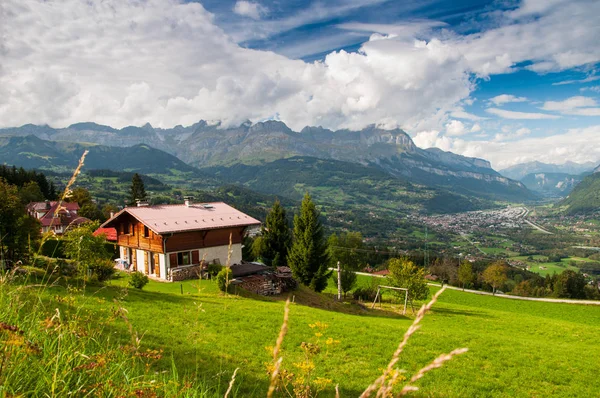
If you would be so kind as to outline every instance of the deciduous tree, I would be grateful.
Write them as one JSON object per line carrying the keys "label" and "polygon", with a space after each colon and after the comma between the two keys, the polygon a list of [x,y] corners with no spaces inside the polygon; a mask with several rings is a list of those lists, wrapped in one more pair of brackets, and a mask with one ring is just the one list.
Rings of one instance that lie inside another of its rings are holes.
{"label": "deciduous tree", "polygon": [[458,269],[458,279],[462,286],[464,291],[466,285],[472,283],[474,276],[472,264],[467,260],[463,260],[460,265]]}
{"label": "deciduous tree", "polygon": [[408,298],[414,311],[413,302],[415,300],[423,300],[427,298],[429,294],[429,289],[426,281],[424,277],[425,273],[423,268],[418,267],[411,261],[406,258],[393,258],[388,263],[389,274],[387,278],[388,282],[391,286],[399,287],[408,289]]}
{"label": "deciduous tree", "polygon": [[359,270],[364,262],[364,252],[362,252],[364,247],[362,235],[358,232],[347,232],[339,235],[333,234],[328,238],[328,248],[330,260],[330,266],[335,267],[338,260],[346,270]]}
{"label": "deciduous tree", "polygon": [[495,295],[496,290],[504,284],[507,280],[506,267],[503,262],[495,262],[485,269],[482,276],[484,281],[490,285],[493,289],[493,294]]}
{"label": "deciduous tree", "polygon": [[1,266],[7,261],[11,262],[26,259],[29,249],[29,244],[34,244],[38,241],[40,234],[40,226],[38,221],[27,215],[25,207],[21,200],[17,187],[8,183],[2,178],[0,178],[0,259],[3,263]]}
{"label": "deciduous tree", "polygon": [[112,254],[108,249],[106,243],[106,239],[104,235],[94,236],[93,233],[99,226],[99,222],[90,222],[68,230],[64,237],[64,252],[67,257],[76,261],[78,266],[78,270],[81,276],[86,278],[88,269],[93,269],[101,266],[111,259]]}
{"label": "deciduous tree", "polygon": [[329,258],[327,252],[327,246],[323,234],[323,228],[319,218],[320,215],[309,194],[306,193],[302,202],[299,214],[296,215],[294,219],[293,243],[288,254],[288,264],[291,268],[296,279],[303,284],[318,292],[324,290],[331,273],[328,269]]}

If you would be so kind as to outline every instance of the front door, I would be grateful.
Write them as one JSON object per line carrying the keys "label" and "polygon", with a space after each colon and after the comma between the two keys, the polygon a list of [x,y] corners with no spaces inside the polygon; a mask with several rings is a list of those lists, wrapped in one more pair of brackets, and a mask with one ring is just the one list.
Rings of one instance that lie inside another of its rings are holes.
{"label": "front door", "polygon": [[153,262],[154,272],[156,277],[160,278],[160,267],[159,254],[154,254],[153,257]]}
{"label": "front door", "polygon": [[131,263],[133,267],[133,271],[137,271],[137,255],[136,257],[137,251],[134,249],[130,249],[131,255]]}

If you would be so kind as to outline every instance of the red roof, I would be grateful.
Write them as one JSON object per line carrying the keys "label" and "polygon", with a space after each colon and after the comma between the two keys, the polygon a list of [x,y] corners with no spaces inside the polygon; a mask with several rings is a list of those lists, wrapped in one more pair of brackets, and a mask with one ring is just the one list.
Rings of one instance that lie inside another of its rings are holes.
{"label": "red roof", "polygon": [[260,225],[261,222],[222,202],[209,203],[185,205],[186,204],[126,207],[109,220],[100,226],[103,227],[109,227],[114,226],[113,222],[124,213],[128,213],[153,231],[158,234],[199,230],[215,229],[242,226]]}
{"label": "red roof", "polygon": [[117,230],[114,228],[98,228],[93,234],[94,236],[105,235],[107,241],[117,241]]}
{"label": "red roof", "polygon": [[80,208],[77,202],[62,202],[59,207],[59,201],[52,201],[50,202],[32,202],[27,207],[31,214],[45,212],[43,216],[39,220],[43,227],[56,226],[61,226],[78,225],[90,221],[88,218],[78,216],[77,212]]}
{"label": "red roof", "polygon": [[389,275],[390,271],[386,269],[384,270],[376,271],[371,274],[375,275],[383,275],[381,276]]}

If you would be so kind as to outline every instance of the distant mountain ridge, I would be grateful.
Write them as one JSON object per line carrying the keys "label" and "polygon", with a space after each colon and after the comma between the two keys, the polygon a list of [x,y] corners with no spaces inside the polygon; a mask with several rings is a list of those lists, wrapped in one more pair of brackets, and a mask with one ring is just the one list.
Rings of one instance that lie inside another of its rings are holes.
{"label": "distant mountain ridge", "polygon": [[117,171],[129,171],[147,174],[159,173],[163,174],[178,173],[197,173],[198,170],[188,165],[174,156],[146,145],[142,144],[124,148],[112,147],[102,145],[65,142],[43,140],[33,135],[28,136],[0,137],[0,161],[6,164],[38,169],[51,169],[57,171],[73,171],[85,150],[90,150],[85,160],[86,169],[109,169]]}
{"label": "distant mountain ridge", "polygon": [[541,173],[560,173],[574,175],[578,175],[583,173],[592,171],[597,164],[593,162],[579,163],[568,161],[563,164],[551,164],[535,161],[519,164],[500,170],[500,174],[512,179],[521,181],[526,176],[530,174]]}
{"label": "distant mountain ridge", "polygon": [[563,173],[533,173],[527,175],[521,179],[521,182],[531,190],[537,192],[546,197],[551,198],[558,198],[567,196],[584,178],[580,175],[574,175]]}
{"label": "distant mountain ridge", "polygon": [[585,177],[573,190],[569,196],[557,204],[559,206],[565,207],[568,214],[587,213],[600,212],[600,172],[594,172],[594,173]]}
{"label": "distant mountain ridge", "polygon": [[269,121],[253,124],[248,122],[236,127],[224,128],[201,121],[187,127],[179,126],[169,129],[155,128],[148,124],[141,127],[130,126],[119,130],[93,123],[78,123],[62,129],[29,125],[16,128],[0,129],[0,135],[34,135],[45,140],[93,143],[121,147],[143,144],[166,151],[189,164],[198,167],[230,166],[238,164],[257,165],[297,156],[336,160],[378,167],[392,175],[422,185],[464,190],[468,194],[503,200],[519,201],[535,199],[535,195],[519,182],[510,180],[492,169],[489,162],[482,159],[466,157],[435,149],[421,149],[416,146],[409,135],[401,129],[384,130],[372,125],[358,131],[342,130],[334,131],[320,127],[307,127],[296,133],[280,121]]}

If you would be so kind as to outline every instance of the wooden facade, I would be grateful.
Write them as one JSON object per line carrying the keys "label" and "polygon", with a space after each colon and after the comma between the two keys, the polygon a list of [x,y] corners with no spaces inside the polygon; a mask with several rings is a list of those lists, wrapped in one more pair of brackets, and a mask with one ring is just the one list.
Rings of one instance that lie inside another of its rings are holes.
{"label": "wooden facade", "polygon": [[133,217],[127,214],[123,214],[116,225],[117,233],[117,244],[120,246],[143,250],[147,250],[153,252],[164,253],[163,238],[161,235],[155,233]]}
{"label": "wooden facade", "polygon": [[117,225],[117,244],[120,246],[149,251],[156,253],[166,253],[205,248],[209,247],[229,245],[230,234],[232,244],[241,244],[246,227],[239,227],[218,229],[201,231],[190,231],[165,234],[165,236],[157,234],[133,217],[127,214],[123,214]]}

